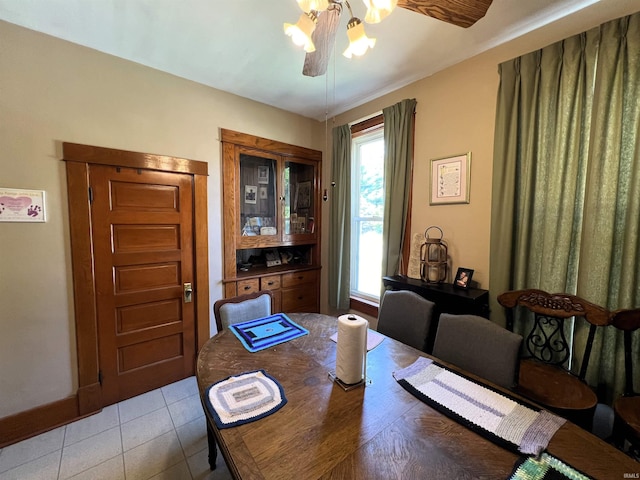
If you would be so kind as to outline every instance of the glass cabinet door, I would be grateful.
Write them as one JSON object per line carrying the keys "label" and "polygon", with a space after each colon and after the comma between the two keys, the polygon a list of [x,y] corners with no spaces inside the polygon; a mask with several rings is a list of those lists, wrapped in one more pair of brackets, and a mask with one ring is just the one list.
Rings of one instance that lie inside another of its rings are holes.
{"label": "glass cabinet door", "polygon": [[284,236],[315,234],[315,189],[314,181],[316,177],[315,164],[301,159],[284,161],[283,182],[283,209],[282,214],[284,222]]}
{"label": "glass cabinet door", "polygon": [[240,203],[239,234],[243,237],[272,237],[275,241],[279,234],[278,215],[277,169],[278,162],[276,155],[272,158],[262,153],[254,154],[241,152],[239,156],[239,173],[240,187],[239,196]]}

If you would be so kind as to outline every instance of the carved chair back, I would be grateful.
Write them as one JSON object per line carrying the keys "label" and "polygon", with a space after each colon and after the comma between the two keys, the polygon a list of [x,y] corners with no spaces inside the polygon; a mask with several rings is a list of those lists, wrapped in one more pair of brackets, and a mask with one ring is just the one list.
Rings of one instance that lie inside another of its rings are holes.
{"label": "carved chair back", "polygon": [[498,302],[507,310],[507,328],[513,331],[514,313],[515,307],[522,307],[534,313],[534,326],[526,336],[524,344],[530,356],[543,362],[559,366],[568,370],[568,362],[571,352],[571,346],[564,333],[564,321],[572,317],[581,317],[590,324],[588,337],[578,377],[582,380],[585,378],[597,327],[609,325],[611,313],[606,309],[574,295],[562,293],[550,293],[536,289],[521,290],[504,292],[498,296]]}
{"label": "carved chair back", "polygon": [[636,330],[640,329],[640,308],[636,309],[631,309],[617,310],[612,312],[611,325],[616,328],[623,331],[624,339],[625,371],[625,381],[624,396],[633,396],[640,395],[640,393],[634,391],[633,379],[632,338],[632,333]]}

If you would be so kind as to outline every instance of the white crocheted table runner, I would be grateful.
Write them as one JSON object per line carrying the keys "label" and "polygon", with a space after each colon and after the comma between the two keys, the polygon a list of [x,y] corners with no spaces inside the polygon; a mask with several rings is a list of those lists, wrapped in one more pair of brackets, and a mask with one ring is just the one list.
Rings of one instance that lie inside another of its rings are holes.
{"label": "white crocheted table runner", "polygon": [[564,424],[566,420],[544,410],[537,409],[473,381],[449,370],[424,357],[420,357],[416,362],[402,370],[393,373],[394,378],[407,390],[426,403],[505,447],[517,450],[525,454],[541,454],[557,430]]}

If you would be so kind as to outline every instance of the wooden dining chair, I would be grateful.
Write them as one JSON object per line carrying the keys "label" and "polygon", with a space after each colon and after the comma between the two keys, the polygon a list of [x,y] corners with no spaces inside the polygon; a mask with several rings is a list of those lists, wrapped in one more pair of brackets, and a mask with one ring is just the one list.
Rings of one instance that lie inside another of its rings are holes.
{"label": "wooden dining chair", "polygon": [[[268,290],[263,291],[259,291],[218,300],[214,303],[213,310],[218,332],[228,328],[232,324],[264,317],[271,315],[272,311],[272,292]],[[217,450],[216,440],[208,420],[206,420],[208,448],[209,447],[208,461],[211,471],[216,470]],[[201,395],[202,408],[206,411],[204,400]]]}
{"label": "wooden dining chair", "polygon": [[640,309],[613,311],[611,326],[623,331],[625,374],[625,385],[623,395],[614,402],[614,415],[613,438],[616,445],[623,448],[625,440],[629,442],[637,459],[640,455],[640,393],[634,390],[634,384],[632,346],[632,333],[640,328]]}
{"label": "wooden dining chair", "polygon": [[456,315],[444,313],[440,315],[433,350],[433,356],[457,366],[473,374],[481,377],[493,383],[506,388],[513,388],[517,381],[522,336],[512,332],[483,317],[472,315]]}
{"label": "wooden dining chair", "polygon": [[387,290],[384,294],[379,309],[377,331],[387,336],[424,352],[426,347],[435,304],[414,292],[406,290]]}
{"label": "wooden dining chair", "polygon": [[[508,328],[512,329],[515,316],[514,312],[518,307],[533,313],[533,326],[524,341],[525,358],[521,360],[517,392],[566,418],[591,431],[593,418],[597,403],[597,396],[585,381],[593,343],[598,327],[604,327],[610,323],[610,311],[574,295],[562,293],[550,293],[535,289],[507,291],[499,295],[497,300],[506,310]],[[569,365],[573,347],[564,334],[565,321],[573,317],[578,321],[586,321],[589,325],[588,338],[583,353],[579,371],[575,373]]]}
{"label": "wooden dining chair", "polygon": [[264,290],[222,299],[215,302],[213,309],[218,331],[225,329],[232,324],[268,316],[272,314],[272,292],[268,290]]}

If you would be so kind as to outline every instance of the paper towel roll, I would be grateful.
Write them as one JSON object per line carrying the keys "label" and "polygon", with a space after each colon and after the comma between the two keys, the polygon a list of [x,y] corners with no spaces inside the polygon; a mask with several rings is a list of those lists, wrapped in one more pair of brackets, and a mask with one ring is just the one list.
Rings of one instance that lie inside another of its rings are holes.
{"label": "paper towel roll", "polygon": [[366,356],[368,321],[361,317],[351,314],[339,316],[338,319],[337,352],[336,359],[336,377],[346,384],[354,384],[359,382],[365,377],[366,363]]}

